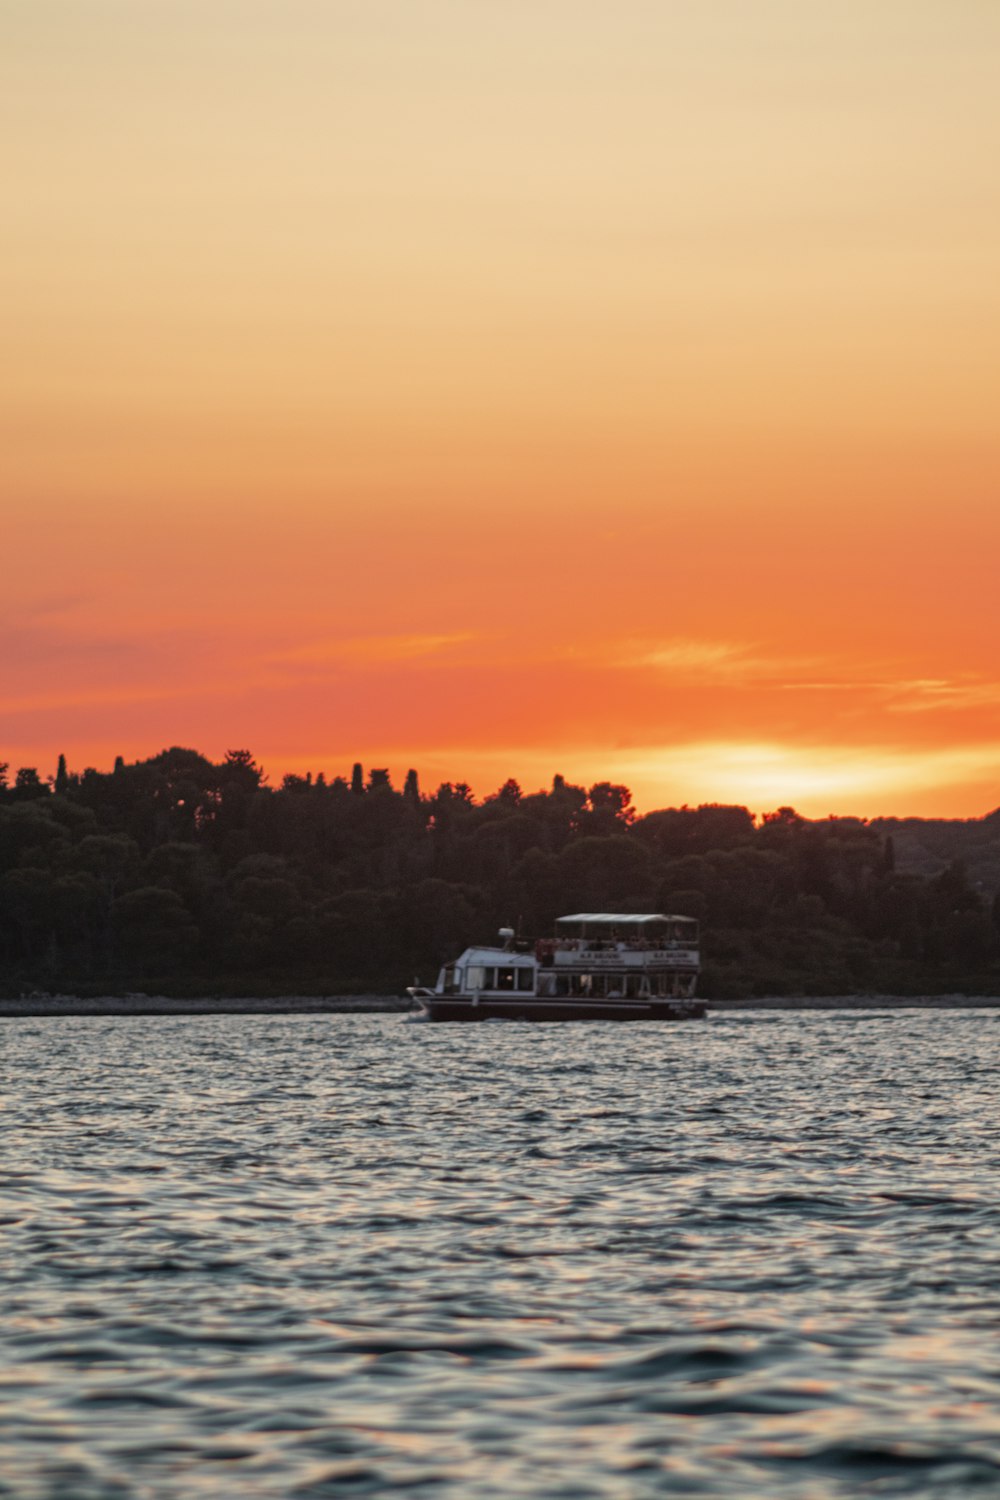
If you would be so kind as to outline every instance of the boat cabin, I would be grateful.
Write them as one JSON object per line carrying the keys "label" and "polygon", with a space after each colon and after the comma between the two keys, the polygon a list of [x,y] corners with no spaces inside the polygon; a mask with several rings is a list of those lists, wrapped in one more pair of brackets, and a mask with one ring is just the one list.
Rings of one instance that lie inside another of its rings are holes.
{"label": "boat cabin", "polygon": [[467,949],[455,964],[445,966],[440,976],[439,987],[442,993],[474,992],[507,993],[533,993],[535,988],[536,961],[531,954],[486,947]]}

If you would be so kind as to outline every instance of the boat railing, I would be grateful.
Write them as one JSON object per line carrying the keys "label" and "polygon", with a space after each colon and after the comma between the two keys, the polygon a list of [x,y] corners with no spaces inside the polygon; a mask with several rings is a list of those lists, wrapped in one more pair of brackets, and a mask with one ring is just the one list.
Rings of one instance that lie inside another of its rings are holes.
{"label": "boat railing", "polygon": [[685,937],[663,937],[657,938],[600,939],[578,938],[563,938],[540,940],[536,947],[536,953],[545,952],[603,954],[689,950],[698,947],[697,939]]}

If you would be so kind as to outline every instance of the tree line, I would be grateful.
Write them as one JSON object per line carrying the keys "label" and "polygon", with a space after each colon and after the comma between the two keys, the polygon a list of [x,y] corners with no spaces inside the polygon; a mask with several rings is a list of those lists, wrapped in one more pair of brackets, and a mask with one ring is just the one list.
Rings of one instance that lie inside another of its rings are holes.
{"label": "tree line", "polygon": [[386,770],[354,766],[350,776],[288,775],[274,788],[249,750],[233,750],[217,763],[194,750],[174,747],[143,761],[75,774],[61,757],[53,777],[0,765],[0,991],[9,996],[40,989],[85,995],[139,991],[179,995],[397,992],[413,979],[432,980],[442,962],[509,925],[528,938],[549,933],[557,916],[577,911],[665,911],[697,916],[703,924],[703,994],[717,998],[793,994],[1000,992],[1000,899],[970,880],[958,858],[931,874],[902,867],[888,826],[850,818],[807,820],[786,806],[757,819],[744,807],[712,804],[636,814],[628,788],[604,780],[586,789],[557,776],[547,791],[525,793],[514,779],[479,801],[465,783],[445,783],[426,795],[414,770],[397,789]]}

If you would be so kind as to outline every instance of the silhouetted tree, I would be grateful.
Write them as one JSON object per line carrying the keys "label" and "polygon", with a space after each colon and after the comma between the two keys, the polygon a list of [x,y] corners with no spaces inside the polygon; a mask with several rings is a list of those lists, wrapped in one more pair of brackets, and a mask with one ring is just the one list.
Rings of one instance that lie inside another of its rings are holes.
{"label": "silhouetted tree", "polygon": [[492,800],[508,808],[518,806],[522,798],[522,791],[518,782],[510,777],[499,789]]}
{"label": "silhouetted tree", "polygon": [[16,801],[26,801],[48,796],[49,789],[39,776],[37,769],[33,767],[21,767],[16,774],[13,795]]}
{"label": "silhouetted tree", "polygon": [[236,787],[245,792],[251,793],[257,790],[266,779],[262,770],[257,764],[251,751],[244,749],[226,751],[220,777],[220,781],[229,786]]}
{"label": "silhouetted tree", "polygon": [[288,793],[306,793],[312,789],[312,774],[308,773],[304,776],[288,773],[283,778],[281,791]]}
{"label": "silhouetted tree", "polygon": [[588,833],[593,834],[615,835],[635,820],[636,815],[630,790],[625,786],[602,782],[591,787],[587,795],[589,810],[587,821]]}

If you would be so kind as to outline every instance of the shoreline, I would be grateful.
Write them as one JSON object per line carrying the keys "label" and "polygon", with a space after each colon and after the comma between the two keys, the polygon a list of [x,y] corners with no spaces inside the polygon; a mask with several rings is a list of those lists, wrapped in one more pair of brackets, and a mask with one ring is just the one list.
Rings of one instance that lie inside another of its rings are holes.
{"label": "shoreline", "polygon": [[54,1016],[175,1016],[218,1014],[333,1014],[406,1013],[415,1008],[410,1000],[403,997],[368,995],[334,996],[295,996],[263,998],[202,997],[178,999],[143,995],[97,997],[84,999],[66,995],[46,996],[36,995],[0,1000],[0,1019]]}
{"label": "shoreline", "polygon": [[[0,1001],[0,1019],[86,1016],[101,1017],[229,1015],[354,1014],[405,1014],[419,1008],[408,998],[382,995],[254,997],[249,998],[207,997],[178,999],[146,995],[110,996],[84,999],[65,995],[34,995]],[[951,994],[934,996],[896,996],[772,997],[705,1001],[710,1015],[751,1011],[847,1011],[1000,1009],[1000,997]]]}
{"label": "shoreline", "polygon": [[884,996],[780,997],[705,1001],[710,1012],[721,1013],[751,1010],[781,1011],[804,1010],[841,1011],[872,1011],[918,1009],[941,1010],[980,1009],[1000,1009],[1000,996],[968,996],[960,994],[927,996]]}

